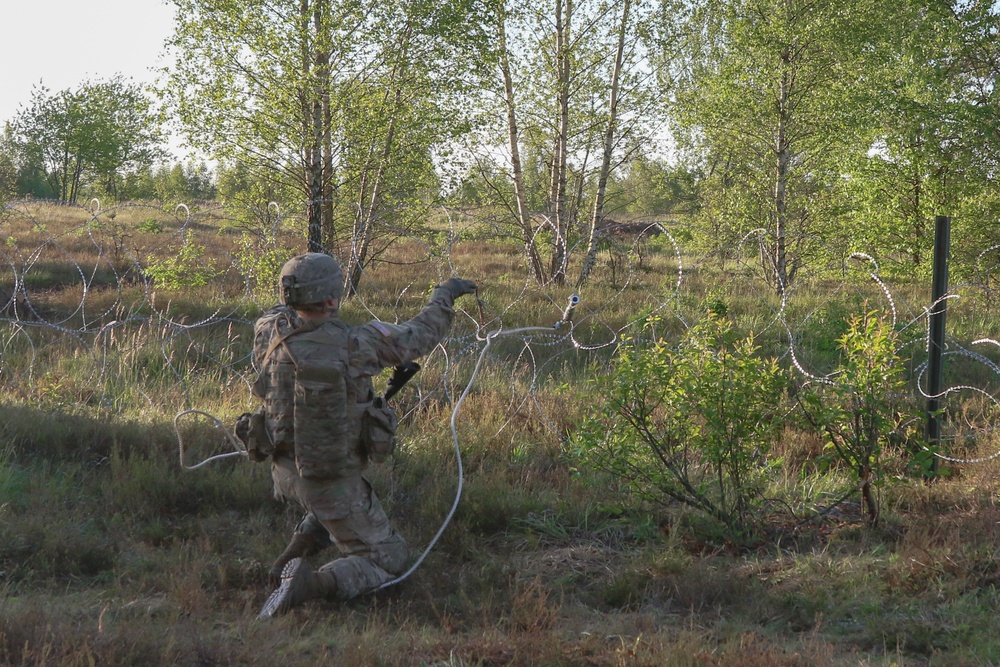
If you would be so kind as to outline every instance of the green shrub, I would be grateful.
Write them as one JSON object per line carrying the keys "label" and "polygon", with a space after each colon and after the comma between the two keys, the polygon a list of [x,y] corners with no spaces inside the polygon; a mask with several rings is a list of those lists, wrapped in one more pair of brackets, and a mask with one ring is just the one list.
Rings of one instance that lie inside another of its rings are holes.
{"label": "green shrub", "polygon": [[295,254],[292,250],[280,247],[271,236],[258,236],[248,233],[243,233],[238,242],[238,248],[235,254],[236,261],[247,282],[248,290],[260,300],[270,303],[274,300],[274,289],[278,282],[282,266]]}
{"label": "green shrub", "polygon": [[137,231],[153,234],[158,234],[163,232],[164,228],[162,222],[152,217],[148,217],[136,225]]}
{"label": "green shrub", "polygon": [[826,441],[826,449],[848,467],[862,497],[870,526],[877,523],[880,510],[876,490],[884,480],[884,453],[888,444],[914,423],[915,407],[906,399],[904,370],[897,353],[899,336],[890,323],[873,310],[851,318],[846,332],[837,342],[842,355],[839,366],[830,376],[832,381],[809,384],[798,397],[807,422],[819,431]]}
{"label": "green shrub", "polygon": [[777,419],[782,402],[786,378],[775,361],[759,358],[752,336],[742,337],[728,321],[709,313],[703,322],[691,329],[676,350],[661,340],[650,344],[635,343],[622,348],[610,374],[598,381],[600,395],[607,397],[604,405],[587,418],[577,437],[577,452],[584,464],[609,473],[625,484],[634,497],[663,504],[680,501],[720,521],[733,534],[741,534],[755,524],[759,488],[768,465],[768,455],[780,425]]}
{"label": "green shrub", "polygon": [[206,285],[217,275],[216,271],[205,265],[202,259],[206,251],[206,247],[193,243],[185,242],[175,254],[169,254],[163,259],[153,256],[149,257],[145,273],[158,286],[170,289],[176,289],[186,287],[198,287]]}

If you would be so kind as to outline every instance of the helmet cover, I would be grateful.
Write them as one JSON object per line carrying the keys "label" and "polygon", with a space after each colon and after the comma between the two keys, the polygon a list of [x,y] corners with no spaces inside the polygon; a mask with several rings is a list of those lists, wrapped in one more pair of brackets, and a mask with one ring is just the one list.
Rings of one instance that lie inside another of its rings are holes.
{"label": "helmet cover", "polygon": [[339,299],[343,292],[343,273],[337,261],[329,255],[322,253],[307,253],[294,257],[283,265],[280,276],[280,303],[293,307],[298,307],[324,303],[329,300]]}

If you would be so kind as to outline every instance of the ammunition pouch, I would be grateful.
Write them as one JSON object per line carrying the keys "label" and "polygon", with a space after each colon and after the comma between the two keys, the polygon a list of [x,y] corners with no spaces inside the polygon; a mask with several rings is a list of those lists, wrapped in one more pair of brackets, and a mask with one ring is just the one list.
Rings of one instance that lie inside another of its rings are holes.
{"label": "ammunition pouch", "polygon": [[383,397],[377,397],[365,410],[362,419],[361,442],[368,459],[373,462],[377,463],[385,461],[393,454],[395,445],[395,435],[398,424],[398,418],[393,408],[389,406]]}
{"label": "ammunition pouch", "polygon": [[256,462],[265,461],[274,452],[274,446],[267,433],[265,415],[262,407],[253,413],[243,413],[237,418],[234,428],[234,435],[245,445],[249,458]]}

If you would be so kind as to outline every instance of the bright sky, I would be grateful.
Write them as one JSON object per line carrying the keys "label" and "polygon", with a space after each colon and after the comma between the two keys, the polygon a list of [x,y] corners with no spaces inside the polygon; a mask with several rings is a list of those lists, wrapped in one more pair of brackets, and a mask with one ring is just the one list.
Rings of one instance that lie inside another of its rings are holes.
{"label": "bright sky", "polygon": [[67,89],[75,90],[83,81],[107,80],[118,74],[141,84],[154,79],[150,69],[168,64],[160,61],[164,42],[172,31],[173,9],[161,0],[4,0],[0,12],[0,22],[4,27],[0,47],[0,124],[15,117],[20,106],[28,107],[33,87],[40,82],[53,93]]}

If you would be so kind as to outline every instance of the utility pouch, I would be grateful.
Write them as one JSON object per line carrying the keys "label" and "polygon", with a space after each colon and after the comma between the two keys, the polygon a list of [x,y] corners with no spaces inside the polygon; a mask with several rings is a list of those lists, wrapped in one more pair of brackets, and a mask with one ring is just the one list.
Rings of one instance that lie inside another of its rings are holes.
{"label": "utility pouch", "polygon": [[234,429],[234,434],[245,446],[249,457],[252,461],[259,462],[265,461],[273,453],[274,447],[267,433],[265,425],[265,414],[262,408],[253,413],[243,413],[237,419]]}
{"label": "utility pouch", "polygon": [[249,424],[247,445],[248,453],[251,459],[255,461],[260,462],[267,460],[274,451],[274,446],[266,430],[266,421],[264,409],[260,409],[250,415]]}
{"label": "utility pouch", "polygon": [[347,436],[347,394],[343,368],[338,362],[313,360],[310,364],[300,364],[297,369],[294,386],[294,432],[296,465],[299,473],[305,479],[328,479],[342,472],[344,462],[349,457],[350,440]]}
{"label": "utility pouch", "polygon": [[378,397],[366,408],[362,421],[362,444],[369,460],[376,463],[382,462],[388,459],[393,453],[395,445],[395,435],[398,424],[398,418],[393,408],[389,406],[383,397]]}

